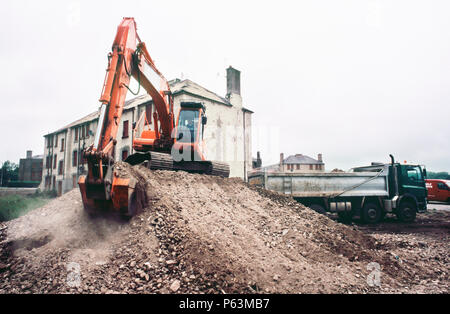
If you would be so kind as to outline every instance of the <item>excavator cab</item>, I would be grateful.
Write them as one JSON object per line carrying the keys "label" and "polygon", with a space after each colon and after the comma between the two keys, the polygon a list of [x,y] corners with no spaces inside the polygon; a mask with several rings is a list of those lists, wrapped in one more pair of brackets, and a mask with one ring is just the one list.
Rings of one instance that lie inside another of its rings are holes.
{"label": "excavator cab", "polygon": [[203,104],[195,102],[181,102],[180,107],[175,133],[176,134],[175,141],[172,151],[172,156],[175,161],[202,161],[206,160],[204,153],[204,140],[203,142],[204,128],[207,121],[205,112],[206,110]]}

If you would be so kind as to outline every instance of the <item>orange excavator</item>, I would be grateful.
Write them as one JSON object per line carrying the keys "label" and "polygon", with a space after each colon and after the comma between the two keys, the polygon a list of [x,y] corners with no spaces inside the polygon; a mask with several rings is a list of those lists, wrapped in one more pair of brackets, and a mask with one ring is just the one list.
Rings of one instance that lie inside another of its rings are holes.
{"label": "orange excavator", "polygon": [[[151,97],[155,110],[151,116],[145,110],[133,126],[133,148],[136,152],[124,160],[132,165],[145,164],[151,169],[177,170],[229,177],[229,167],[225,163],[209,161],[205,158],[203,135],[207,119],[204,104],[196,102],[181,102],[177,119],[175,119],[173,97],[168,82],[156,67],[145,45],[138,37],[136,23],[133,18],[124,18],[118,28],[111,52],[108,56],[108,67],[100,99],[101,104],[98,125],[93,144],[83,151],[83,157],[87,160],[88,176],[80,176],[78,183],[85,209],[90,213],[102,210],[112,210],[126,216],[134,216],[138,210],[135,187],[136,183],[133,179],[120,177],[114,170],[114,154],[118,129],[131,77],[137,80],[139,87],[142,86]],[[153,117],[153,123],[148,122]]]}

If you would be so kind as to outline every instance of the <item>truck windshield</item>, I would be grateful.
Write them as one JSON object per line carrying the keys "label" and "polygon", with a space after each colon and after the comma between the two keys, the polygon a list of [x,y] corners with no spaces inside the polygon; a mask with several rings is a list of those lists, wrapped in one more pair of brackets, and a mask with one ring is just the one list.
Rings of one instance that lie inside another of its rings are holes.
{"label": "truck windshield", "polygon": [[410,180],[416,182],[424,181],[423,180],[422,172],[420,167],[416,166],[417,167],[408,167],[407,170],[407,175],[409,179]]}
{"label": "truck windshield", "polygon": [[180,112],[178,125],[177,136],[177,141],[187,143],[193,143],[197,141],[197,135],[199,119],[199,110],[181,110]]}

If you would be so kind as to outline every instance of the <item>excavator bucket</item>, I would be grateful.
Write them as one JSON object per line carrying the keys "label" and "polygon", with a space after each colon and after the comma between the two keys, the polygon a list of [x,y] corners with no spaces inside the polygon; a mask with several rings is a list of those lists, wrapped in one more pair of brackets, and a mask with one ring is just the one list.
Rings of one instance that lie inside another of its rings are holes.
{"label": "excavator bucket", "polygon": [[[114,212],[124,217],[131,217],[137,214],[142,209],[143,205],[142,192],[136,191],[136,180],[132,178],[121,178],[115,175],[114,174],[110,197],[104,193],[104,186],[98,186],[86,183],[86,176],[80,176],[79,181],[78,182],[81,194],[84,208],[89,214],[96,214],[100,212]],[[98,191],[103,189],[103,191],[99,193]]]}

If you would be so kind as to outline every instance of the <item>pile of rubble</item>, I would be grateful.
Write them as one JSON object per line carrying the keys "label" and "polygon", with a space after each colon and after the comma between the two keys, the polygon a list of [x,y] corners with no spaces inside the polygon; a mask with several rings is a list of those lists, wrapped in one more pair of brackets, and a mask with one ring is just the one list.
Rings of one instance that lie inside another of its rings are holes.
{"label": "pile of rubble", "polygon": [[[182,172],[151,171],[142,166],[132,168],[124,163],[118,163],[115,169],[123,176],[132,176],[138,180],[148,202],[144,212],[127,222],[104,217],[91,218],[83,212],[79,190],[73,190],[43,207],[0,227],[0,293],[34,293],[39,292],[64,293],[316,293],[404,292],[404,286],[417,279],[412,275],[424,273],[427,265],[405,262],[380,239],[365,233],[354,226],[342,225],[299,204],[287,197],[249,186],[238,179],[229,179]],[[368,281],[373,271],[368,265],[380,265],[381,285]],[[444,282],[441,288],[448,292],[448,283]]]}

